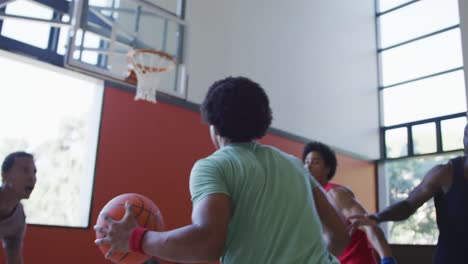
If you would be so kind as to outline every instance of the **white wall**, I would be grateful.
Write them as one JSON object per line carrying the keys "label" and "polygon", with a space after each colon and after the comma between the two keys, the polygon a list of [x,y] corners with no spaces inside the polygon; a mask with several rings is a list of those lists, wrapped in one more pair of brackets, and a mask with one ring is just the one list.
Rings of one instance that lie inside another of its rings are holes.
{"label": "white wall", "polygon": [[274,118],[273,127],[304,137],[322,141],[335,147],[373,159],[379,158],[378,126],[379,128],[374,8],[374,0],[355,1],[267,0],[199,0],[187,2],[187,20],[189,27],[187,54],[188,72],[190,76],[188,90],[188,100],[197,103],[201,102],[209,86],[213,81],[230,75],[235,76],[241,75],[249,77],[258,82],[265,88],[271,99]]}
{"label": "white wall", "polygon": [[468,74],[467,70],[466,65],[468,65],[468,2],[465,1],[467,0],[459,0],[460,25],[462,44],[463,60],[465,67],[464,74],[465,72],[465,83],[466,89],[467,101],[468,103]]}

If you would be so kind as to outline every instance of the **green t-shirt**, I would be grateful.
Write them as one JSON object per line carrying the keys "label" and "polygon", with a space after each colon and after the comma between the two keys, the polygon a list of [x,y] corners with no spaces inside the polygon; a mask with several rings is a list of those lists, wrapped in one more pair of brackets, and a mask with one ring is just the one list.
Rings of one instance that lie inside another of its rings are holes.
{"label": "green t-shirt", "polygon": [[322,264],[339,263],[327,250],[323,239],[321,226],[315,206],[312,191],[318,184],[310,175],[303,166],[300,160],[275,148],[255,143],[237,143],[225,146],[208,157],[197,161],[192,170],[190,178],[190,191],[194,205],[208,195],[218,193],[223,193],[230,197],[232,204],[232,217],[229,225],[227,238],[224,253],[220,261],[224,264],[232,264],[299,263]]}

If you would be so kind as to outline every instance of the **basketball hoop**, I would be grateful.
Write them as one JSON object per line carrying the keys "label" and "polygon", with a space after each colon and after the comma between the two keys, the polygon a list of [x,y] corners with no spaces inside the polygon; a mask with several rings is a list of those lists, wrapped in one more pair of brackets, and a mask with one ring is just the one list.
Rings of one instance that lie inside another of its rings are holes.
{"label": "basketball hoop", "polygon": [[127,56],[127,59],[132,66],[137,78],[137,84],[135,100],[140,100],[140,99],[156,103],[156,91],[160,83],[161,73],[169,72],[176,67],[176,60],[170,55],[161,51],[143,49],[131,51]]}

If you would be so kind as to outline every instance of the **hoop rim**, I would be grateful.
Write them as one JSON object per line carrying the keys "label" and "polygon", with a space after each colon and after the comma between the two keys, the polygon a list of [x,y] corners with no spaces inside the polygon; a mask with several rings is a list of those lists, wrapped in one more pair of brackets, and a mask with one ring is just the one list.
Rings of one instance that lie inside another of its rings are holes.
{"label": "hoop rim", "polygon": [[[136,49],[138,50],[133,50],[128,53],[127,56],[127,61],[133,65],[135,67],[141,69],[145,71],[154,72],[167,72],[173,69],[176,65],[176,59],[172,56],[165,52],[161,51],[154,50],[148,49]],[[171,65],[167,67],[158,67],[146,66],[139,63],[135,62],[133,58],[137,55],[142,53],[149,53],[153,54],[158,55],[167,59],[171,62]]]}

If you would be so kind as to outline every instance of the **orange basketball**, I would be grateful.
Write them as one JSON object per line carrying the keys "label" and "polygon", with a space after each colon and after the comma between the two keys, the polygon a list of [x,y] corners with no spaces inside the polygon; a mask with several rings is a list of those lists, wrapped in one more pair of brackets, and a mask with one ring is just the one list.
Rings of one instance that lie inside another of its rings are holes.
{"label": "orange basketball", "polygon": [[[118,196],[114,198],[105,205],[101,211],[101,214],[105,214],[115,220],[121,220],[125,214],[125,202],[129,201],[132,206],[134,216],[135,216],[139,225],[148,229],[158,231],[163,230],[164,226],[163,218],[158,207],[148,198],[142,195],[133,193],[126,193]],[[150,256],[132,252],[128,253],[116,253],[111,256],[110,260],[115,263],[128,264],[140,264],[148,260]],[[107,227],[107,224],[102,217],[98,217],[96,225],[104,227]],[[98,246],[103,254],[105,255],[111,246],[107,245],[101,245]],[[100,233],[96,231],[96,238],[101,238],[104,236]]]}

